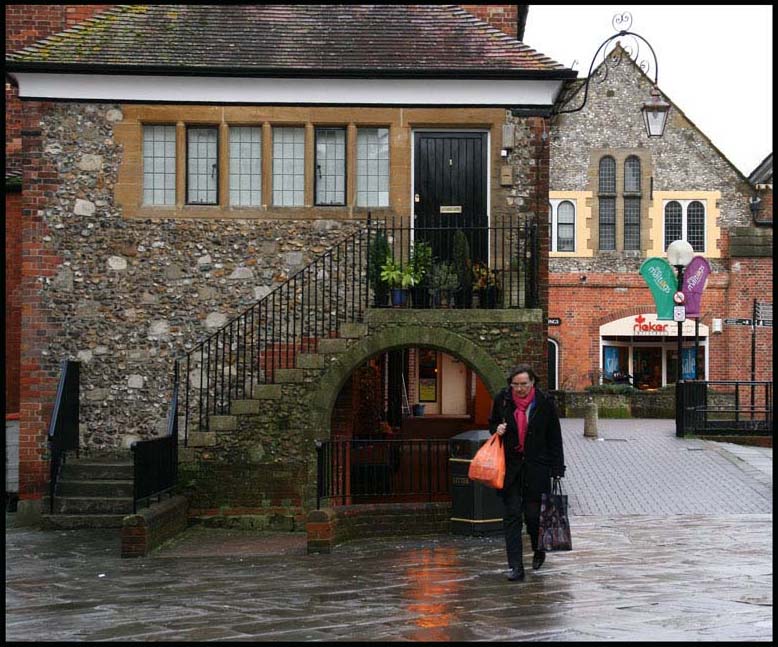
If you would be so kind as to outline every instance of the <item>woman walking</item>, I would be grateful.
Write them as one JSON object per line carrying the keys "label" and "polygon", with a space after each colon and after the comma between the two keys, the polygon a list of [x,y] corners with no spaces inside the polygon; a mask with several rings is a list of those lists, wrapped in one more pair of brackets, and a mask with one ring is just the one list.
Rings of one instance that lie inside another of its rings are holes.
{"label": "woman walking", "polygon": [[560,423],[553,400],[537,387],[537,375],[529,365],[523,364],[511,369],[508,378],[508,386],[501,391],[494,401],[490,418],[490,433],[501,435],[506,459],[506,471],[503,489],[498,491],[504,503],[504,528],[510,581],[521,581],[525,577],[523,561],[521,532],[523,516],[529,534],[533,551],[532,568],[538,570],[545,560],[545,552],[538,550],[538,537],[541,494],[551,492],[551,477],[564,477],[565,467]]}

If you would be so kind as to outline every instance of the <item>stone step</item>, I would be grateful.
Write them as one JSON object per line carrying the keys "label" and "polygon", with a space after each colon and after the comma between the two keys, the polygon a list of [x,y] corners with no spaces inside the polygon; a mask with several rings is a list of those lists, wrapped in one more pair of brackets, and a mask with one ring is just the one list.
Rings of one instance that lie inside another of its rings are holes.
{"label": "stone step", "polygon": [[350,340],[345,338],[325,338],[319,340],[317,348],[319,354],[332,354],[346,352],[350,345]]}
{"label": "stone step", "polygon": [[100,528],[121,528],[125,514],[44,514],[42,517],[44,529],[77,529]]}
{"label": "stone step", "polygon": [[275,374],[275,379],[276,383],[281,384],[300,383],[304,382],[304,370],[297,368],[295,369],[276,369]]}
{"label": "stone step", "polygon": [[131,514],[133,511],[133,497],[88,497],[54,496],[54,513],[57,514],[93,515],[97,514],[108,515]]}
{"label": "stone step", "polygon": [[68,479],[60,479],[57,484],[58,496],[73,497],[132,497],[134,493],[133,489],[134,485],[133,480],[102,479],[76,480]]}
{"label": "stone step", "polygon": [[345,323],[340,326],[339,334],[341,338],[350,339],[356,339],[364,337],[368,334],[368,326],[364,323]]}
{"label": "stone step", "polygon": [[283,394],[281,384],[262,384],[260,385],[254,385],[252,392],[252,398],[259,400],[270,400],[281,399]]}
{"label": "stone step", "polygon": [[303,353],[296,356],[296,367],[299,369],[318,369],[326,367],[326,361],[324,357],[317,353]]}
{"label": "stone step", "polygon": [[81,481],[88,480],[126,480],[134,478],[134,466],[132,462],[87,462],[87,459],[79,459],[75,461],[68,460],[62,467],[60,479]]}
{"label": "stone step", "polygon": [[249,400],[235,400],[231,402],[230,414],[235,415],[257,415],[263,408],[269,405],[263,403],[259,400],[255,400],[251,399]]}

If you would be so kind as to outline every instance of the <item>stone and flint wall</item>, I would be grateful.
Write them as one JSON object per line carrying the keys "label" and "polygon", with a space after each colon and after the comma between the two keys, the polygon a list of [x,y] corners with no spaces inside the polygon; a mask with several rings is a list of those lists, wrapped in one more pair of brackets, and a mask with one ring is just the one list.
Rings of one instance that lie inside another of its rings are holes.
{"label": "stone and flint wall", "polygon": [[[319,218],[320,209],[298,220],[273,219],[272,213],[249,218],[127,218],[115,197],[124,151],[115,134],[124,117],[122,105],[110,104],[25,102],[30,108],[24,130],[23,291],[20,482],[21,498],[40,498],[47,481],[46,429],[54,400],[61,359],[81,361],[81,446],[91,448],[116,448],[163,433],[176,354],[183,354],[361,225],[361,221],[336,210],[332,219]],[[309,422],[306,385],[283,384],[281,402],[271,401],[257,411],[258,418],[221,434],[218,420],[212,428],[219,442],[204,437],[182,454],[182,485],[199,494],[192,507],[207,512],[222,509],[297,509],[311,498],[312,445],[301,443],[329,435],[331,407]],[[545,119],[504,117],[518,127],[509,163],[513,168],[513,183],[500,183],[501,128],[491,123],[494,110],[482,113],[490,129],[493,155],[491,169],[492,219],[530,217],[544,211],[549,161]],[[544,321],[547,297],[541,288],[542,311],[534,311],[532,323],[511,320],[469,322],[467,311],[451,311],[448,326],[484,350],[484,359],[505,344],[495,374],[524,359],[545,371]],[[328,386],[332,402],[348,376]],[[409,336],[396,345],[419,345],[427,338]],[[458,356],[462,351],[444,344],[428,344]],[[484,378],[485,364],[478,358],[470,364]],[[446,126],[444,109],[431,122]],[[540,240],[545,242],[545,218],[540,218]],[[541,253],[541,287],[546,264]],[[306,379],[317,380],[315,370]]]}

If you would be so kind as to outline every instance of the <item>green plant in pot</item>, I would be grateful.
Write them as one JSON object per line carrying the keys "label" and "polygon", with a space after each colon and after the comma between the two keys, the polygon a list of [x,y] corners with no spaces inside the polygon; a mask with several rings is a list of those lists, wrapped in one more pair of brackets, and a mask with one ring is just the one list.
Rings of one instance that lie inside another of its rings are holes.
{"label": "green plant in pot", "polygon": [[432,249],[430,244],[424,241],[418,241],[412,246],[409,265],[412,271],[414,278],[414,285],[411,290],[414,307],[425,308],[429,308],[429,277],[432,266]]}
{"label": "green plant in pot", "polygon": [[459,287],[459,276],[451,262],[440,262],[433,265],[429,279],[429,290],[432,297],[434,305],[442,307],[448,307],[454,304],[454,296]]}
{"label": "green plant in pot", "polygon": [[464,307],[468,308],[472,306],[472,263],[470,255],[470,249],[468,239],[461,229],[454,234],[452,245],[452,260],[459,279],[459,297],[458,301]]}
{"label": "green plant in pot", "polygon": [[483,263],[475,263],[472,270],[473,278],[472,288],[479,298],[479,303],[481,308],[496,308],[499,301],[499,283],[496,271],[489,268],[487,264]]}
{"label": "green plant in pot", "polygon": [[396,262],[390,253],[381,267],[380,279],[388,286],[391,291],[392,306],[404,306],[407,301],[408,289],[414,286],[415,280],[413,271],[410,265],[403,267],[402,264]]}
{"label": "green plant in pot", "polygon": [[389,296],[389,289],[386,282],[382,278],[381,274],[383,269],[383,264],[386,258],[391,255],[391,250],[384,229],[376,230],[372,239],[368,250],[369,258],[369,264],[368,279],[371,287],[374,293],[374,305],[377,307],[386,306]]}

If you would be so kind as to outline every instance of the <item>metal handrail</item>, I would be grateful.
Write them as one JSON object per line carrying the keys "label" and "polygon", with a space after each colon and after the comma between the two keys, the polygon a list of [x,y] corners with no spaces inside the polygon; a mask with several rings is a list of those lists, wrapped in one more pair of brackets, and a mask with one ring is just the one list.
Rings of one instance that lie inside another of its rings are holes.
{"label": "metal handrail", "polygon": [[178,468],[178,424],[179,364],[176,360],[173,390],[167,418],[166,436],[133,442],[131,448],[133,455],[133,513],[137,512],[139,502],[156,497],[159,502],[163,494],[171,493],[177,484]]}
{"label": "metal handrail", "polygon": [[54,501],[56,490],[62,467],[67,457],[67,452],[75,450],[77,458],[79,450],[79,411],[80,365],[78,361],[64,360],[60,363],[61,369],[55,402],[51,417],[47,435],[50,452],[50,512],[54,513]]}

